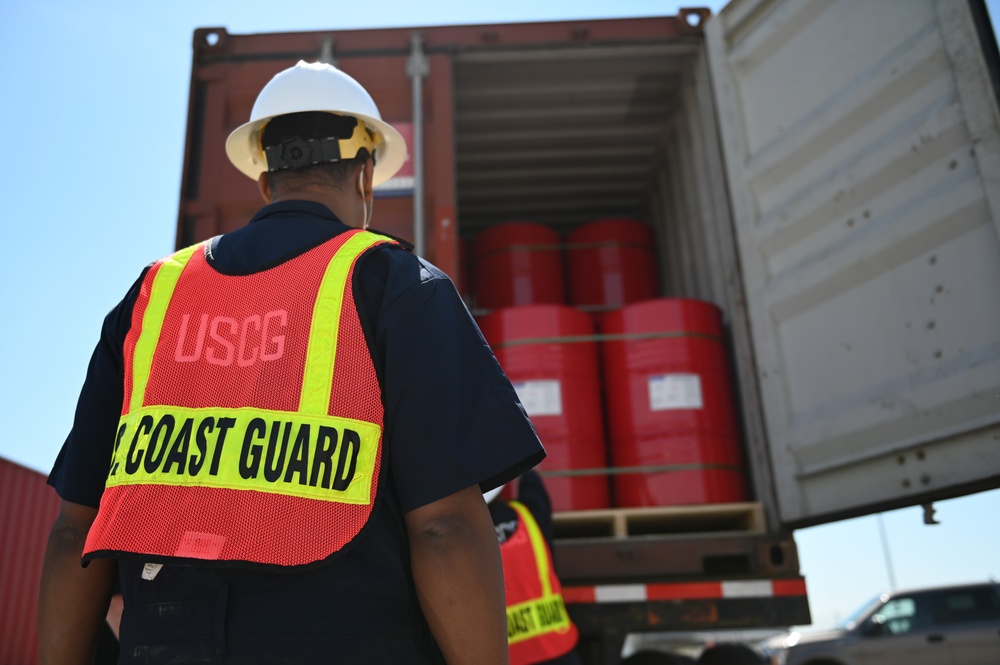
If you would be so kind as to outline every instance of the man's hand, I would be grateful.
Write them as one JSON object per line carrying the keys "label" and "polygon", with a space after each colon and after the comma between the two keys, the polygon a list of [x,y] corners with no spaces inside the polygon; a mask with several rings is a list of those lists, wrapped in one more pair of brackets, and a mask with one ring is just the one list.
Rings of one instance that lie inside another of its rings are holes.
{"label": "man's hand", "polygon": [[411,547],[412,566],[417,592],[425,616],[448,665],[506,665],[508,658],[503,572],[499,548],[491,517],[477,485],[408,512],[405,518]]}

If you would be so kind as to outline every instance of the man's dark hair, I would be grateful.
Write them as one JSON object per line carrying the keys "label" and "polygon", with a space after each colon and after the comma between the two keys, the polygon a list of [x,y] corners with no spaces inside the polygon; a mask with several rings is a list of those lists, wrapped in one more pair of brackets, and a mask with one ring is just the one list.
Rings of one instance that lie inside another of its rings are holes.
{"label": "man's dark hair", "polygon": [[[268,122],[262,133],[262,146],[265,150],[295,139],[306,141],[330,138],[346,139],[351,137],[357,122],[356,118],[323,112],[301,112],[276,117]],[[351,177],[358,165],[364,163],[370,156],[369,151],[363,147],[353,159],[313,164],[299,168],[286,168],[270,172],[272,192],[305,185],[335,186],[339,188],[356,187]]]}

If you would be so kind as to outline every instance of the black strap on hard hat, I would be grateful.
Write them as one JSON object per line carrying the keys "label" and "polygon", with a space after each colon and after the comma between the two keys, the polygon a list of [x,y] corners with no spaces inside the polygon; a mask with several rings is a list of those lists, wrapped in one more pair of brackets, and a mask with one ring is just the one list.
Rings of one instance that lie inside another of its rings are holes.
{"label": "black strap on hard hat", "polygon": [[339,139],[334,137],[304,140],[298,137],[292,137],[277,145],[265,148],[265,154],[269,172],[287,169],[299,169],[315,164],[340,161],[341,153]]}
{"label": "black strap on hard hat", "polygon": [[[262,146],[269,172],[306,168],[316,164],[337,162],[355,157],[364,149],[374,160],[377,140],[360,119],[326,112],[306,112],[277,117],[266,125],[261,136]],[[276,129],[275,136],[270,136],[272,127]]]}

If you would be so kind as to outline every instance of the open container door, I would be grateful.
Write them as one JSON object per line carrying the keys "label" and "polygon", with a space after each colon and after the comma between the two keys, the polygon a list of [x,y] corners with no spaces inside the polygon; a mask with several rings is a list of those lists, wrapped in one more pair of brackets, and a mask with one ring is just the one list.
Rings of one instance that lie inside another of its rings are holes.
{"label": "open container door", "polygon": [[780,517],[786,527],[799,527],[1000,486],[1000,143],[997,104],[972,10],[966,0],[734,0],[706,26],[711,69]]}

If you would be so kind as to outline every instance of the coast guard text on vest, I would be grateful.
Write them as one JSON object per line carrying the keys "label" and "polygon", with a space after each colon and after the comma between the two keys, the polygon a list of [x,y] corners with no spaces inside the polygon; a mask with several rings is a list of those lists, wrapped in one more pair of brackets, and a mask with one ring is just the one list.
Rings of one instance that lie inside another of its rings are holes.
{"label": "coast guard text on vest", "polygon": [[[187,413],[182,409],[161,408],[122,419],[116,439],[114,458],[109,475],[109,484],[129,484],[133,481],[220,485],[236,489],[266,489],[267,485],[289,485],[312,489],[308,494],[314,497],[316,492],[339,493],[348,490],[359,471],[359,457],[362,471],[367,470],[365,449],[378,443],[363,427],[352,428],[349,421],[330,419],[326,424],[297,414],[283,414],[286,419],[276,420],[274,411],[268,417],[251,409],[222,409],[220,414]],[[274,491],[288,494],[291,488],[274,487]]]}

